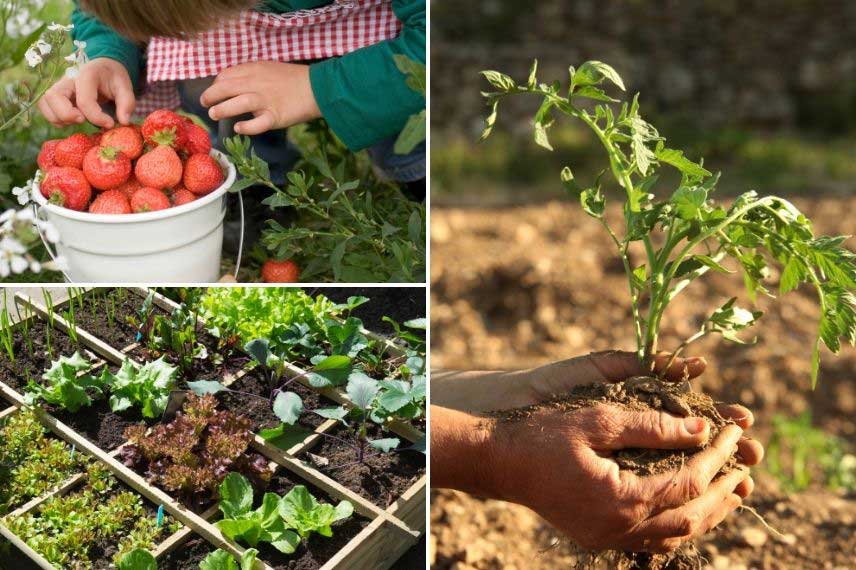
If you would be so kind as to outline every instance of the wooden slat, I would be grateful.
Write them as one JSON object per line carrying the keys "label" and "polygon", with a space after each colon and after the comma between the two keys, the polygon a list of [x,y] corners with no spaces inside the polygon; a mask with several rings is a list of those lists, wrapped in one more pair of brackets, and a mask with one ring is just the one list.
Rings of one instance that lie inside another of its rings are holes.
{"label": "wooden slat", "polygon": [[362,531],[322,567],[322,570],[344,569],[351,570],[385,570],[389,568],[414,544],[418,537],[410,535],[404,536],[398,529],[382,519],[378,518]]}
{"label": "wooden slat", "polygon": [[19,408],[13,405],[1,411],[0,412],[0,420],[17,412]]}
{"label": "wooden slat", "polygon": [[[159,559],[173,551],[182,545],[193,533],[193,529],[187,526],[185,526],[171,535],[166,539],[160,543],[152,553],[155,558]],[[219,510],[218,506],[215,505],[203,512],[200,517],[209,522]]]}
{"label": "wooden slat", "polygon": [[410,528],[416,530],[421,534],[425,532],[426,528],[426,510],[428,486],[428,475],[424,475],[386,510],[398,519],[402,521]]}

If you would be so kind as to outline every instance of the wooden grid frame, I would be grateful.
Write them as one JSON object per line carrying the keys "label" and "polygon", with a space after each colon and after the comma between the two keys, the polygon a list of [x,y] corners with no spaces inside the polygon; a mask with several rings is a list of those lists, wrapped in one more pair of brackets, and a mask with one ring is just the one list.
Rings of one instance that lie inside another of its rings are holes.
{"label": "wooden grid frame", "polygon": [[[381,508],[296,457],[315,446],[326,432],[338,425],[334,419],[324,422],[300,442],[286,450],[275,448],[256,434],[250,446],[268,459],[271,469],[283,469],[323,490],[334,500],[350,500],[357,514],[369,520],[369,524],[323,566],[323,570],[345,569],[384,569],[389,567],[424,534],[427,491],[427,475],[422,477],[389,507]],[[37,418],[54,434],[104,464],[118,479],[155,504],[162,504],[165,511],[185,526],[152,549],[158,559],[178,548],[195,533],[215,547],[224,549],[239,557],[245,549],[226,538],[212,523],[218,512],[216,505],[199,515],[184,507],[167,494],[124,465],[116,458],[122,446],[110,452],[106,452],[42,409],[35,408]],[[79,341],[99,359],[95,366],[119,365],[126,359],[139,366],[128,354],[140,345],[136,343],[117,349],[78,325],[76,330]],[[80,473],[13,512],[18,515],[36,509],[51,497],[71,492],[85,481],[85,474]],[[0,523],[0,534],[41,567],[47,570],[54,567]],[[344,406],[352,405],[344,391],[337,388],[315,389],[305,379],[305,371],[289,363],[288,370],[300,376],[301,383]],[[49,313],[49,308],[20,292],[15,295],[16,302],[23,303],[31,313],[24,318],[46,320]],[[0,416],[13,413],[25,405],[22,395],[0,381],[0,396],[11,403],[12,407],[0,412]],[[408,441],[413,442],[425,437],[423,433],[409,424],[395,421],[385,427]],[[69,297],[53,304],[54,326],[68,335],[70,325],[57,310],[72,301]],[[401,348],[382,336],[363,329],[364,334],[387,345],[391,353],[402,354]],[[154,291],[154,304],[169,313],[178,305]],[[241,370],[224,378],[223,382],[228,385],[243,377],[246,372]],[[144,299],[151,291],[146,288],[128,288]],[[264,561],[258,560],[256,569],[271,570]],[[86,295],[90,289],[80,289],[80,294]]]}

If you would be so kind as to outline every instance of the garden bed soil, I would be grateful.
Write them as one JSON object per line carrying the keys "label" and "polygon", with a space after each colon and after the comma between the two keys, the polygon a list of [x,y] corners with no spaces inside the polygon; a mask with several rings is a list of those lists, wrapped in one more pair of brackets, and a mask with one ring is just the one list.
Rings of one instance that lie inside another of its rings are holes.
{"label": "garden bed soil", "polygon": [[158,570],[195,570],[199,568],[199,564],[212,552],[217,549],[201,537],[193,536],[192,538],[158,560]]}
{"label": "garden bed soil", "polygon": [[[369,521],[354,513],[351,517],[332,526],[333,536],[328,538],[314,533],[307,539],[302,540],[300,545],[293,554],[285,555],[268,544],[259,544],[259,558],[276,570],[316,570],[334,556],[368,525]],[[304,485],[313,496],[321,502],[337,505],[339,501],[333,499],[323,491],[311,484],[305,482],[283,469],[279,469],[273,477],[267,490],[281,496],[285,495],[296,485]],[[261,506],[263,495],[257,492],[254,497],[254,508]]]}
{"label": "garden bed soil", "polygon": [[[219,407],[248,417],[253,423],[252,430],[256,433],[262,429],[277,427],[282,423],[272,410],[272,405],[270,401],[233,393],[222,392],[217,395],[219,402]],[[297,393],[302,399],[306,411],[300,417],[297,424],[312,431],[326,420],[311,411],[323,407],[335,407],[339,405],[296,381],[292,381],[285,390]],[[255,370],[248,373],[229,386],[230,390],[246,392],[266,398],[270,392],[261,370]]]}
{"label": "garden bed soil", "polygon": [[383,316],[388,316],[399,323],[409,320],[426,316],[426,307],[425,290],[420,288],[346,287],[326,287],[322,288],[303,288],[309,294],[322,294],[336,303],[345,303],[350,296],[365,296],[372,301],[354,309],[350,314],[361,319],[366,329],[386,335],[394,334],[394,329],[386,322],[382,320]]}
{"label": "garden bed soil", "polygon": [[[120,294],[115,289],[105,293],[100,290],[95,312],[92,311],[93,293],[88,293],[84,298],[84,311],[75,310],[75,316],[78,326],[84,329],[118,350],[122,350],[137,341],[138,330],[126,321],[126,317],[135,315],[145,300],[132,291],[127,290],[124,295],[124,299],[119,299]],[[116,307],[115,316],[111,324],[106,311],[106,304],[115,299]],[[168,313],[153,303],[152,308],[152,314],[168,315]]]}
{"label": "garden bed soil", "polygon": [[0,382],[21,393],[26,385],[28,376],[37,381],[50,366],[52,361],[60,356],[71,356],[75,351],[79,351],[85,356],[91,359],[97,358],[81,343],[75,344],[70,337],[55,327],[50,331],[53,358],[47,354],[46,330],[49,326],[44,321],[36,318],[30,320],[28,336],[32,342],[33,352],[31,356],[20,324],[15,326],[14,345],[15,361],[11,362],[4,350],[0,355]]}
{"label": "garden bed soil", "polygon": [[[221,363],[217,364],[211,358],[216,354],[215,349],[207,346],[209,355],[204,359],[193,359],[193,367],[191,371],[186,373],[179,370],[177,387],[182,389],[186,388],[186,382],[195,380],[223,378],[230,374],[234,375],[245,367],[252,360],[247,356],[238,352],[225,357]],[[160,357],[161,353],[149,349],[142,344],[125,353],[133,359],[142,363],[153,361]],[[179,357],[172,351],[165,351],[166,362],[178,368]],[[212,346],[216,347],[216,343]]]}
{"label": "garden bed soil", "polygon": [[47,410],[59,420],[104,450],[110,452],[125,442],[124,432],[127,427],[143,422],[152,425],[158,421],[157,419],[145,419],[141,414],[139,408],[133,407],[120,413],[116,413],[112,411],[106,398],[101,398],[93,403],[90,407],[82,408],[76,413],[50,406],[46,406]]}
{"label": "garden bed soil", "polygon": [[[537,422],[538,415],[546,411],[557,411],[570,414],[581,409],[599,404],[608,404],[635,411],[665,411],[680,417],[705,417],[710,425],[710,437],[702,447],[677,450],[636,449],[630,448],[617,451],[612,457],[621,469],[630,471],[640,476],[644,476],[677,471],[694,455],[710,446],[720,431],[731,422],[720,415],[713,400],[707,395],[692,390],[689,381],[674,382],[664,381],[650,377],[635,377],[623,382],[586,384],[576,387],[566,394],[532,406],[496,412],[492,414],[504,422],[526,421],[531,419]],[[723,466],[721,473],[729,472],[736,467],[736,460],[734,456]]]}
{"label": "garden bed soil", "polygon": [[[377,505],[386,508],[394,502],[415,483],[426,472],[425,456],[421,453],[414,451],[379,453],[371,448],[365,452],[369,457],[361,464],[357,462],[356,450],[337,439],[322,436],[320,444],[302,455],[302,459],[312,462],[309,454],[322,457],[329,461],[329,466],[314,465],[318,470]],[[377,439],[392,436],[374,424],[370,424],[368,431],[368,439]],[[341,437],[345,436],[343,428],[340,427],[329,432],[332,436]],[[411,444],[400,437],[401,441],[400,448],[405,448]]]}

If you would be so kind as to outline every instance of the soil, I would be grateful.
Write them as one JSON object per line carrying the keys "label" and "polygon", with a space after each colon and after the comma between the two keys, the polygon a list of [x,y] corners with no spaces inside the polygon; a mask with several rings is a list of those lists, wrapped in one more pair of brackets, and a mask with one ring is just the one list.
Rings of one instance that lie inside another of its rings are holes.
{"label": "soil", "polygon": [[[217,395],[221,408],[245,415],[251,419],[253,423],[252,431],[257,432],[262,429],[276,427],[282,423],[272,410],[272,405],[270,401],[251,397],[244,395],[225,392]],[[309,430],[313,430],[323,423],[324,419],[310,411],[325,407],[337,407],[336,403],[295,381],[289,384],[286,390],[297,393],[302,399],[306,412],[302,414],[297,424]],[[255,394],[267,398],[270,392],[262,371],[255,370],[248,373],[230,386],[229,389]]]}
{"label": "soil", "polygon": [[364,296],[372,300],[356,309],[350,314],[361,319],[365,328],[374,332],[386,335],[394,334],[394,329],[387,323],[382,320],[382,316],[388,316],[400,323],[412,319],[427,316],[425,292],[424,288],[342,287],[324,287],[322,288],[303,288],[309,294],[322,294],[337,303],[345,303],[350,296]]}
{"label": "soil", "polygon": [[[308,539],[304,539],[296,551],[290,555],[284,555],[268,544],[259,545],[259,558],[278,570],[314,570],[320,567],[340,550],[364,528],[368,525],[369,521],[355,514],[348,519],[332,525],[333,536],[329,538],[313,533]],[[272,478],[267,491],[281,496],[286,494],[296,485],[304,485],[315,498],[322,502],[334,504],[339,503],[318,488],[301,480],[284,470],[280,470]],[[254,508],[260,507],[263,495],[256,493],[254,504]]]}
{"label": "soil", "polygon": [[158,560],[158,570],[186,570],[199,568],[199,564],[212,552],[217,549],[201,537],[193,537],[176,549],[165,556]]}
{"label": "soil", "polygon": [[[669,382],[650,377],[635,377],[623,382],[586,384],[575,388],[566,394],[532,406],[493,413],[503,421],[524,421],[543,410],[548,409],[569,413],[600,403],[616,405],[634,411],[661,410],[682,417],[706,417],[710,425],[710,437],[703,447],[679,450],[625,449],[616,452],[613,457],[620,469],[627,470],[641,476],[670,472],[679,470],[691,456],[708,447],[722,429],[732,421],[723,418],[717,410],[715,403],[709,396],[692,390],[689,381]],[[736,459],[732,458],[722,469],[721,473],[728,472],[736,466]]]}
{"label": "soil", "polygon": [[[599,224],[581,212],[578,204],[557,201],[509,208],[435,208],[432,212],[432,366],[436,369],[523,369],[599,350],[635,348],[624,268]],[[856,351],[847,345],[837,357],[823,351],[818,387],[810,390],[810,348],[819,314],[810,290],[799,289],[776,301],[758,300],[765,315],[753,332],[759,336],[756,345],[733,345],[715,336],[691,345],[686,354],[707,357],[709,369],[692,385],[718,401],[742,403],[754,411],[756,422],[749,435],[767,444],[775,414],[791,417],[812,409],[815,425],[845,441],[856,441],[856,385],[853,381]],[[763,464],[752,471],[757,487],[747,502],[786,536],[784,541],[762,531],[762,524],[748,512],[734,513],[715,531],[696,541],[703,568],[742,569],[852,568],[852,539],[856,517],[856,496],[814,484],[804,493],[788,494],[765,472]],[[447,491],[432,491],[430,559],[436,568],[477,569],[512,568],[569,568],[582,561],[569,544],[548,524],[526,508]],[[660,346],[668,350],[699,329],[704,309],[735,296],[747,304],[740,277],[717,274],[706,275],[675,298],[665,316]],[[825,197],[794,199],[795,204],[813,219],[816,233],[850,235],[856,225],[856,197]],[[763,545],[751,547],[743,535],[748,532],[765,536]],[[620,210],[609,208],[609,220],[618,220]],[[775,271],[769,288],[775,291]]]}
{"label": "soil", "polygon": [[30,321],[29,330],[27,336],[32,343],[33,350],[31,355],[21,325],[16,326],[13,340],[14,346],[15,361],[11,362],[5,351],[0,354],[0,381],[20,393],[26,385],[28,377],[36,380],[40,379],[42,375],[50,366],[52,361],[62,356],[71,356],[75,351],[79,351],[85,356],[94,361],[97,357],[82,345],[76,345],[69,336],[55,328],[50,330],[50,335],[53,358],[48,353],[48,346],[46,338],[47,323],[38,319]]}
{"label": "soil", "polygon": [[[78,326],[97,336],[110,345],[121,350],[136,342],[138,330],[127,322],[126,317],[135,315],[142,306],[144,299],[131,290],[122,295],[115,289],[106,292],[99,288],[96,301],[91,293],[85,297],[83,311],[76,310],[75,316]],[[110,321],[106,308],[108,304],[114,302],[116,308],[114,320]],[[153,304],[152,308],[153,314],[167,315],[166,311]]]}
{"label": "soil", "polygon": [[125,442],[124,432],[127,427],[144,421],[149,425],[153,425],[157,420],[143,418],[138,409],[135,407],[120,413],[113,413],[106,399],[102,398],[95,402],[89,408],[82,408],[78,412],[74,413],[51,406],[46,407],[48,411],[58,419],[106,451],[111,451]]}
{"label": "soil", "polygon": [[[208,357],[204,359],[192,359],[192,370],[186,372],[179,370],[177,387],[181,389],[186,388],[186,382],[203,379],[221,379],[230,374],[235,374],[250,362],[250,358],[242,354],[234,354],[224,358],[220,363],[215,363],[213,358],[216,354],[217,339],[205,333],[201,333],[198,340],[208,348]],[[153,361],[162,356],[161,352],[149,350],[146,346],[138,346],[127,352],[130,357],[140,362]],[[173,351],[165,351],[166,361],[174,366],[178,366],[179,358]]]}
{"label": "soil", "polygon": [[[371,449],[366,452],[368,458],[361,464],[357,462],[357,453],[354,448],[337,439],[324,436],[320,445],[303,454],[303,459],[311,462],[311,454],[322,457],[330,462],[327,466],[316,465],[316,468],[351,490],[370,500],[376,505],[387,507],[395,501],[425,473],[425,455],[414,451],[379,453]],[[371,424],[368,431],[368,439],[376,439],[390,436],[379,426]],[[340,427],[328,433],[339,438],[348,437],[344,429]],[[401,443],[406,446],[406,442]]]}

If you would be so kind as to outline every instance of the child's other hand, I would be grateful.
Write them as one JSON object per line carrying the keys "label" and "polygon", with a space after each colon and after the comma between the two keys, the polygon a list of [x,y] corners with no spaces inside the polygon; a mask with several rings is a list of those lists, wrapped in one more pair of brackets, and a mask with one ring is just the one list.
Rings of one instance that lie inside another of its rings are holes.
{"label": "child's other hand", "polygon": [[209,109],[211,120],[221,120],[249,113],[253,115],[253,119],[235,123],[235,132],[244,135],[255,135],[273,129],[280,129],[317,118],[321,115],[312,91],[309,76],[309,65],[272,62],[254,62],[231,67],[221,72],[210,87],[201,94],[200,103]]}
{"label": "child's other hand", "polygon": [[112,117],[105,113],[100,106],[99,101],[115,101],[117,119],[122,124],[128,124],[135,107],[135,99],[129,74],[123,65],[117,61],[107,58],[96,58],[82,66],[76,78],[64,77],[49,88],[38,104],[38,108],[48,121],[58,127],[88,121],[97,126],[105,128],[112,128],[115,122]]}

